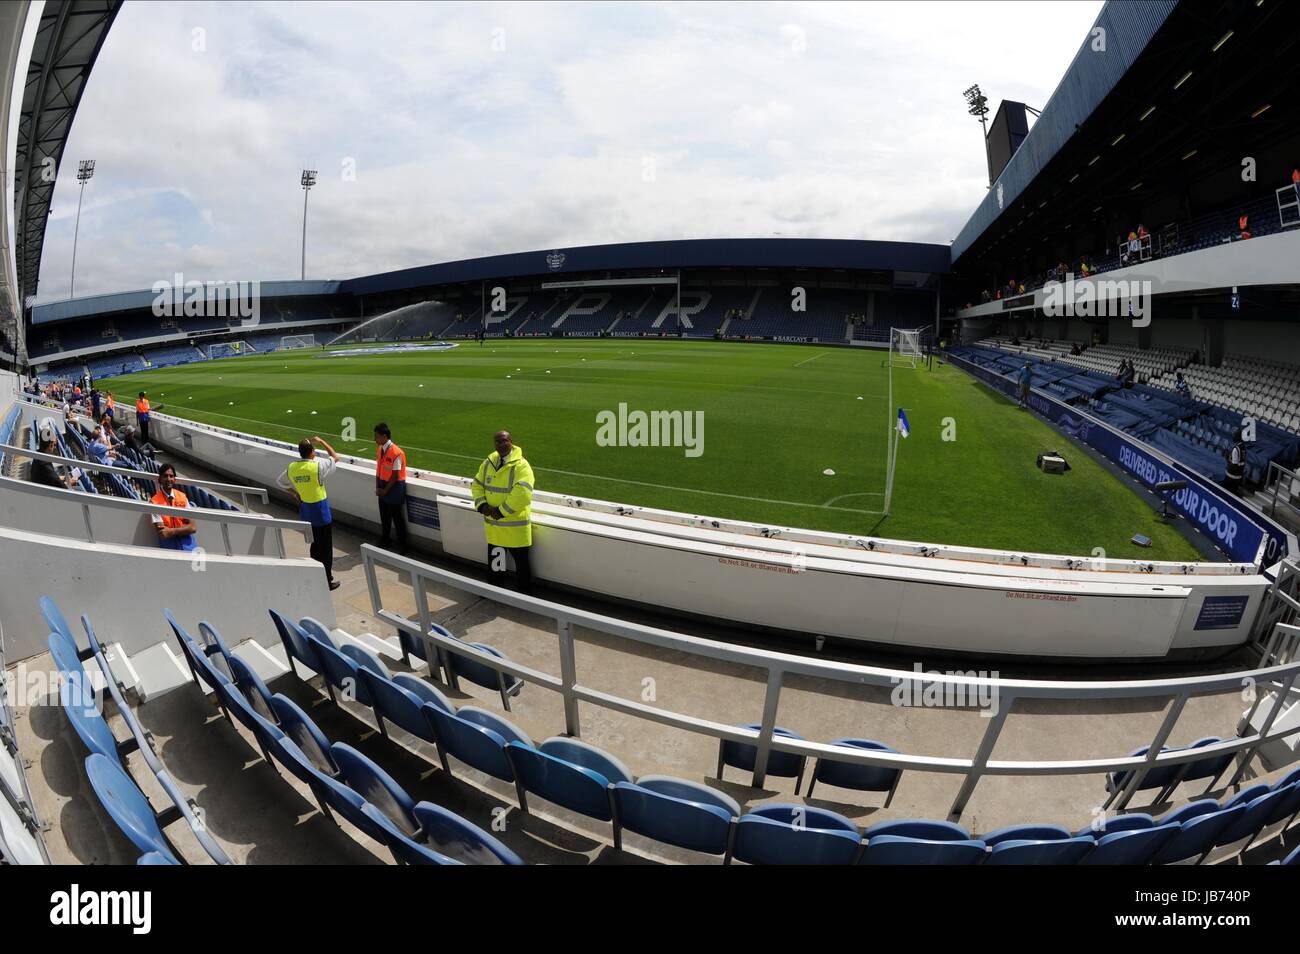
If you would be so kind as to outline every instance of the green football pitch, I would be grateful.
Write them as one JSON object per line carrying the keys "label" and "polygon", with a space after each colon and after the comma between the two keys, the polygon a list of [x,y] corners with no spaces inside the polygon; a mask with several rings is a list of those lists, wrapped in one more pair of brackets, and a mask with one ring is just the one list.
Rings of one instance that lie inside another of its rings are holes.
{"label": "green football pitch", "polygon": [[[905,408],[912,434],[900,443],[890,515],[883,516],[888,440],[894,422],[887,357],[880,350],[646,340],[524,339],[463,343],[451,351],[367,356],[328,354],[320,349],[245,356],[143,372],[99,382],[128,405],[142,388],[163,412],[290,442],[318,433],[346,454],[373,458],[372,426],[386,420],[412,468],[471,475],[492,447],[492,432],[508,428],[535,468],[539,489],[711,516],[926,542],[1082,555],[1178,560],[1197,559],[1196,550],[1126,484],[1040,420],[952,367],[892,370],[893,406]],[[628,442],[637,440],[635,411],[702,412],[698,446],[618,446],[618,423],[601,433],[601,424],[617,417],[624,404]],[[1034,466],[1038,453],[1060,449],[1073,467],[1066,475],[1045,475]],[[1152,548],[1139,548],[1129,541],[1138,532],[1153,539]],[[355,421],[355,441],[341,441],[347,418]]]}

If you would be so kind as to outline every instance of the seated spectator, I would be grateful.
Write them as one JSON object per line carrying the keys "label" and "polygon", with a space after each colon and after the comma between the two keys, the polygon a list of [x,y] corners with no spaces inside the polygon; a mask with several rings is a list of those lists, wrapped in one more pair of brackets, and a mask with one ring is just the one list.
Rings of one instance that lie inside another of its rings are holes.
{"label": "seated spectator", "polygon": [[122,443],[137,454],[142,456],[153,457],[155,453],[155,449],[150,445],[143,442],[140,438],[138,431],[130,425],[123,429],[121,437]]}
{"label": "seated spectator", "polygon": [[1178,395],[1189,398],[1191,397],[1190,387],[1184,378],[1181,372],[1176,372],[1175,391]]}
{"label": "seated spectator", "polygon": [[[166,515],[156,513],[150,515],[162,548],[186,551],[194,551],[197,547],[193,536],[197,529],[195,521],[187,517]],[[172,464],[164,464],[158,474],[158,492],[153,495],[151,502],[157,505],[186,509],[191,506],[185,494],[176,487],[176,473]]]}
{"label": "seated spectator", "polygon": [[109,447],[103,434],[102,428],[96,426],[86,449],[99,464],[109,465],[114,463],[118,453]]}
{"label": "seated spectator", "polygon": [[1082,354],[1082,352],[1078,344],[1079,343],[1073,343],[1070,353],[1071,356],[1078,356]]}
{"label": "seated spectator", "polygon": [[1241,215],[1238,220],[1239,240],[1246,240],[1252,238],[1248,228],[1248,215]]}
{"label": "seated spectator", "polygon": [[[52,462],[41,460],[32,460],[29,475],[29,480],[34,483],[64,489],[73,488],[76,484],[75,474],[71,474],[64,476],[60,474],[56,467]],[[56,440],[50,439],[40,443],[39,452],[44,454],[59,456],[59,448]]]}

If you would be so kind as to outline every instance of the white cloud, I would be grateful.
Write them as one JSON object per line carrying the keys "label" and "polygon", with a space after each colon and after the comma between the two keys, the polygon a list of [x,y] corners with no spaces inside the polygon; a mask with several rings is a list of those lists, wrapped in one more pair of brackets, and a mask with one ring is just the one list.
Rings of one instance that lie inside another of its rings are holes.
{"label": "white cloud", "polygon": [[[123,6],[89,82],[65,154],[44,252],[41,299],[67,294],[78,158],[97,158],[96,176],[87,188],[77,255],[79,294],[139,288],[178,270],[203,277],[272,279],[297,276],[302,209],[301,168],[320,170],[308,213],[308,276],[339,278],[483,254],[618,241],[772,234],[946,242],[955,235],[985,191],[985,167],[975,123],[966,113],[960,90],[978,80],[994,103],[1004,97],[1042,108],[1090,27],[1101,2],[1050,4],[579,4],[529,3],[407,4],[128,4]],[[203,29],[204,49],[194,50],[194,29]]]}

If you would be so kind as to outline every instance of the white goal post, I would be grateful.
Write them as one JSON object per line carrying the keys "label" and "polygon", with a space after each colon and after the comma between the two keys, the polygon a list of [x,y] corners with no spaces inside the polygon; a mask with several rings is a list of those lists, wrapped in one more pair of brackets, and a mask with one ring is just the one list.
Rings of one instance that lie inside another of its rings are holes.
{"label": "white goal post", "polygon": [[286,350],[310,348],[315,347],[317,344],[314,334],[302,334],[298,335],[290,335],[282,336],[280,345],[281,350]]}
{"label": "white goal post", "polygon": [[890,366],[902,366],[915,368],[925,360],[921,341],[922,329],[906,329],[891,327],[890,331],[889,354]]}
{"label": "white goal post", "polygon": [[207,345],[207,354],[209,359],[213,359],[257,353],[256,349],[244,340],[225,342]]}

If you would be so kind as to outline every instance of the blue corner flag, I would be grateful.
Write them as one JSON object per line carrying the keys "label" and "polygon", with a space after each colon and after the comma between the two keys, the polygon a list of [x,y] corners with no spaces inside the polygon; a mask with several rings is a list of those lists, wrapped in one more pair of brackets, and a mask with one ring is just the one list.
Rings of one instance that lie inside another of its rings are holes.
{"label": "blue corner flag", "polygon": [[898,433],[904,438],[908,437],[910,433],[910,428],[907,417],[903,409],[899,408],[896,426]]}

